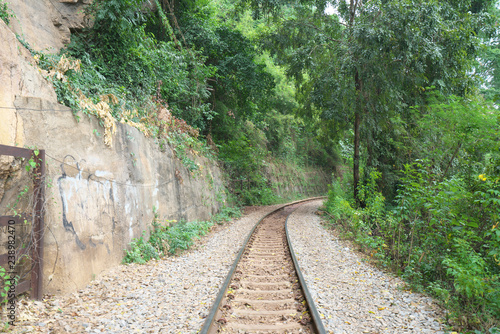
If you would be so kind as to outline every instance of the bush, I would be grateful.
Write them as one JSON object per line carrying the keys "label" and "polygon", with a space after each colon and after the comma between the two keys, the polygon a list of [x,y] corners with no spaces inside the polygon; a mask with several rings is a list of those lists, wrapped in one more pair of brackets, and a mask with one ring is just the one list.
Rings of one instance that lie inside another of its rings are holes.
{"label": "bush", "polygon": [[174,255],[179,250],[186,250],[193,245],[194,239],[198,239],[202,236],[206,234],[215,223],[221,224],[234,218],[238,218],[241,214],[240,208],[228,207],[224,207],[218,214],[214,215],[210,221],[188,222],[165,221],[163,226],[159,221],[156,212],[155,217],[152,223],[153,228],[150,232],[150,238],[146,241],[145,231],[140,238],[133,239],[130,245],[130,250],[126,250],[126,253],[122,263],[138,263],[143,264],[152,259],[158,259],[169,254]]}
{"label": "bush", "polygon": [[233,219],[237,219],[241,217],[241,212],[240,208],[236,207],[223,207],[217,214],[212,217],[211,221],[212,221],[220,225]]}
{"label": "bush", "polygon": [[442,301],[451,311],[450,322],[457,327],[487,330],[500,319],[500,270],[499,251],[500,230],[498,221],[500,214],[499,186],[494,177],[481,174],[469,184],[458,174],[443,179],[428,161],[419,161],[406,165],[403,170],[395,206],[390,210],[386,208],[383,196],[376,189],[376,180],[379,174],[372,172],[368,180],[363,181],[359,194],[367,207],[355,209],[345,200],[339,183],[331,185],[325,208],[335,223],[351,238],[373,256],[374,255],[403,276],[417,290],[429,292]]}
{"label": "bush", "polygon": [[159,259],[160,255],[155,247],[149,242],[145,240],[146,237],[143,231],[143,235],[139,238],[134,239],[130,244],[131,249],[126,251],[126,254],[122,262],[125,263],[135,263],[144,264],[152,259]]}

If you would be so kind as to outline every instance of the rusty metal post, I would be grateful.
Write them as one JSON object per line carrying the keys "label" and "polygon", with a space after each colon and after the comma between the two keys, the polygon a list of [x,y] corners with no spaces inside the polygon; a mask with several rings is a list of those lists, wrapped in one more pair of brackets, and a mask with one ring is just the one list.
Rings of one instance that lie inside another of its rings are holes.
{"label": "rusty metal post", "polygon": [[45,150],[40,150],[36,157],[33,151],[33,157],[37,165],[37,166],[34,172],[34,202],[35,210],[33,219],[32,234],[32,255],[31,253],[33,264],[31,274],[31,297],[38,300],[42,300],[42,279],[43,265],[42,261],[43,257],[43,242],[44,220],[45,184]]}

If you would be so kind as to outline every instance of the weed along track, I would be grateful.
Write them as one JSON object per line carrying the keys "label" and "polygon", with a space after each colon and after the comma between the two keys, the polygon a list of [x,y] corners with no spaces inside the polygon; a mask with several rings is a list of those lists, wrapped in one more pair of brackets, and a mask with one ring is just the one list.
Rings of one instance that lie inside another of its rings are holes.
{"label": "weed along track", "polygon": [[239,254],[200,333],[325,333],[324,329],[312,300],[305,285],[289,245],[286,229],[286,222],[288,217],[301,203],[295,203],[281,208],[264,217],[255,227]]}

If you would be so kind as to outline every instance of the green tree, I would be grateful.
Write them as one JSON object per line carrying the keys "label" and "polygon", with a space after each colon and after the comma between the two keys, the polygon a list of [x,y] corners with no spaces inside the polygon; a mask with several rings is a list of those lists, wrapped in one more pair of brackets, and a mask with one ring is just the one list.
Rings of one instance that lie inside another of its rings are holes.
{"label": "green tree", "polygon": [[[361,149],[366,150],[365,159],[368,166],[393,165],[395,148],[393,144],[396,128],[391,119],[401,116],[407,123],[405,112],[408,106],[421,102],[425,87],[433,85],[446,94],[452,93],[463,96],[474,91],[476,82],[472,72],[480,41],[476,32],[481,29],[483,2],[449,1],[380,0],[376,1],[349,0],[345,1],[302,1],[298,4],[289,4],[295,11],[286,17],[277,30],[271,32],[271,48],[289,67],[289,73],[297,79],[303,99],[308,99],[307,107],[324,120],[335,120],[334,132],[348,124],[353,131],[353,196],[357,198],[360,175]],[[282,1],[253,1],[260,11],[267,8],[287,8]],[[337,7],[338,14],[328,15],[323,11],[328,2]]]}

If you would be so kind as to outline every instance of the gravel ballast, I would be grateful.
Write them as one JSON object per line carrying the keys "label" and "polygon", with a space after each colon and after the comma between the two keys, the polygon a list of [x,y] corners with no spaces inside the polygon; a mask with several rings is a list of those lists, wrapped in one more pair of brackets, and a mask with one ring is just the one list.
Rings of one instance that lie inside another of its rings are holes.
{"label": "gravel ballast", "polygon": [[199,331],[240,248],[251,229],[261,217],[279,206],[257,207],[240,219],[222,226],[219,230],[204,238],[197,248],[175,257],[168,257],[158,261],[151,261],[144,265],[135,264],[127,265],[120,265],[101,275],[84,289],[64,297],[51,297],[42,302],[19,300],[17,325],[13,333],[182,333],[195,333]]}
{"label": "gravel ballast", "polygon": [[300,267],[327,331],[336,334],[367,333],[446,333],[439,319],[445,316],[433,299],[422,295],[403,290],[404,282],[400,279],[387,274],[362,260],[362,257],[351,250],[347,243],[340,241],[332,232],[325,229],[320,223],[320,219],[315,213],[322,201],[315,201],[304,204],[291,215],[288,221],[288,229],[295,254],[298,258]]}
{"label": "gravel ballast", "polygon": [[[12,333],[195,333],[199,331],[240,247],[257,220],[279,206],[267,206],[253,209],[240,219],[219,227],[199,243],[196,248],[177,256],[149,262],[145,265],[120,265],[99,276],[84,289],[66,296],[50,297],[41,302],[22,299],[18,301],[16,325]],[[290,236],[306,281],[329,333],[445,333],[438,319],[443,316],[431,298],[397,289],[405,285],[400,279],[390,276],[362,261],[360,257],[332,234],[321,226],[319,217],[314,214],[322,201],[315,201],[304,205],[295,211],[289,219]]]}

